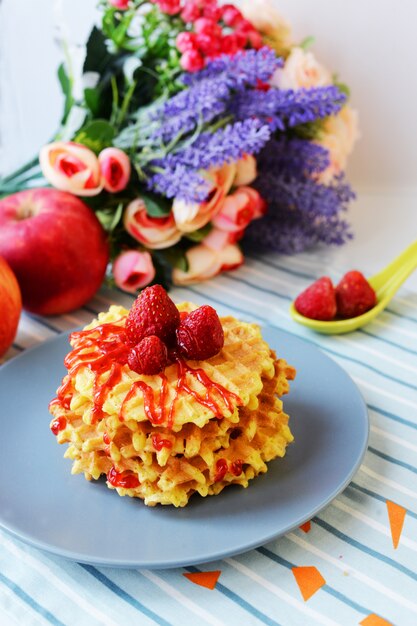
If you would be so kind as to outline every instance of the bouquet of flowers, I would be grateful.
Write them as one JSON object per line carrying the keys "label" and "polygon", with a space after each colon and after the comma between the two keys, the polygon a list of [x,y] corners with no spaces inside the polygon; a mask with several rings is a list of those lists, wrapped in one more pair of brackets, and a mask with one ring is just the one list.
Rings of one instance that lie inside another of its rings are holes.
{"label": "bouquet of flowers", "polygon": [[112,266],[110,278],[122,289],[133,293],[156,279],[162,283],[191,284],[239,266],[244,260],[242,249],[295,253],[318,243],[341,244],[351,236],[343,214],[354,195],[344,177],[345,164],[358,135],[356,113],[347,105],[349,90],[316,60],[309,48],[309,40],[295,44],[290,28],[267,0],[249,0],[239,9],[231,4],[219,5],[217,0],[100,0],[101,24],[93,28],[86,46],[82,92],[77,96],[69,64],[61,64],[58,75],[66,99],[61,125],[53,141],[41,149],[39,158],[0,181],[0,193],[5,194],[46,183],[86,199],[110,237]]}

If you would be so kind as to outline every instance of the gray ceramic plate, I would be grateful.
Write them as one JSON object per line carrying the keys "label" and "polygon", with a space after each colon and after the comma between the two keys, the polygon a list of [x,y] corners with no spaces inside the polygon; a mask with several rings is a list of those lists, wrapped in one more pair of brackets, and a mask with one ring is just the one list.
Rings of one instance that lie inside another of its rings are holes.
{"label": "gray ceramic plate", "polygon": [[216,497],[202,498],[196,495],[185,509],[162,507],[148,508],[139,500],[119,497],[102,482],[87,483],[82,475],[70,475],[70,461],[63,459],[64,447],[57,444],[49,429],[50,418],[47,406],[65,372],[62,362],[69,348],[67,335],[62,335],[22,354],[0,369],[1,426],[0,449],[0,525],[16,537],[36,547],[76,561],[106,566],[137,568],[168,568],[207,562],[249,550],[288,532],[314,516],[347,486],[360,464],[367,447],[369,425],[366,406],[355,384],[337,364],[313,346],[294,336],[273,328],[263,328],[264,337],[279,354],[298,369],[297,377],[284,403],[295,439],[285,458],[270,462],[268,473],[253,480],[248,489],[232,486]]}

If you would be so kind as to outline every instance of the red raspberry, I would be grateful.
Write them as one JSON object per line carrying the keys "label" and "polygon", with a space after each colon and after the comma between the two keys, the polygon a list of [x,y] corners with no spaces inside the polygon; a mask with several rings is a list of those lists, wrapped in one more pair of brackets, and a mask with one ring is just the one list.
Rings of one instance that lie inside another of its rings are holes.
{"label": "red raspberry", "polygon": [[222,34],[222,30],[220,26],[213,20],[205,17],[203,17],[196,20],[194,24],[194,29],[197,34],[203,34],[216,37],[220,37]]}
{"label": "red raspberry", "polygon": [[195,72],[200,70],[205,67],[205,59],[199,51],[194,49],[184,51],[180,60],[180,64],[183,69],[188,72]]}
{"label": "red raspberry", "polygon": [[252,30],[247,33],[248,38],[250,43],[252,47],[253,48],[257,50],[263,47],[263,40],[261,34],[255,30]]}
{"label": "red raspberry", "polygon": [[373,289],[361,272],[354,270],[345,274],[339,283],[336,288],[336,292],[337,312],[340,317],[347,318],[355,317],[364,313],[375,306],[376,302],[376,295]]}
{"label": "red raspberry", "polygon": [[130,350],[128,357],[128,364],[131,370],[139,374],[150,375],[158,374],[164,370],[168,362],[168,353],[166,345],[157,336],[153,335],[143,339],[134,347]]}
{"label": "red raspberry", "polygon": [[222,51],[224,54],[233,55],[237,53],[240,48],[238,42],[237,38],[235,34],[228,34],[222,37],[221,42]]}
{"label": "red raspberry", "polygon": [[232,27],[236,25],[240,21],[244,18],[241,11],[231,4],[227,4],[222,6],[222,19],[225,24]]}
{"label": "red raspberry", "polygon": [[181,15],[182,20],[186,23],[192,23],[196,21],[201,15],[201,9],[197,0],[188,0],[183,9]]}
{"label": "red raspberry", "polygon": [[138,344],[144,337],[155,335],[163,341],[168,343],[175,338],[175,331],[180,322],[180,317],[179,312],[174,303],[161,285],[154,285],[143,290],[134,303],[130,311],[126,321],[126,333],[131,344]]}
{"label": "red raspberry", "polygon": [[183,53],[188,50],[195,49],[196,47],[196,36],[194,33],[186,32],[180,32],[176,39],[176,45],[179,51]]}
{"label": "red raspberry", "polygon": [[334,287],[330,278],[325,276],[317,280],[297,297],[294,304],[297,311],[301,314],[311,319],[326,321],[332,320],[336,314],[336,300]]}
{"label": "red raspberry", "polygon": [[204,360],[212,357],[219,353],[224,344],[224,332],[219,318],[216,311],[210,305],[204,305],[193,311],[182,321],[176,332],[178,345],[181,355],[192,360]]}
{"label": "red raspberry", "polygon": [[220,52],[221,48],[221,42],[219,38],[212,35],[202,33],[197,35],[196,36],[196,43],[199,49],[203,54],[207,56],[211,56],[215,55]]}

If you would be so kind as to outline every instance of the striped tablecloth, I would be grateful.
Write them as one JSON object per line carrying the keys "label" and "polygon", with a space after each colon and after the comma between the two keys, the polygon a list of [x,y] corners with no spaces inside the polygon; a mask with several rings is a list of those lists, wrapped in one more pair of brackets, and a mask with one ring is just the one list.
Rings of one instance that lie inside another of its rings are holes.
{"label": "striped tablecloth", "polygon": [[[316,277],[330,272],[335,281],[349,268],[324,269],[325,256],[307,253],[293,257],[252,258],[238,271],[192,288],[174,290],[171,294],[176,301],[188,300],[214,305],[221,314],[230,313],[243,319],[274,325],[317,345],[347,371],[360,388],[369,408],[371,427],[370,444],[362,466],[347,489],[307,525],[256,550],[218,562],[174,570],[150,571],[107,569],[67,561],[36,550],[0,531],[0,624],[43,624],[89,626],[104,624],[108,626],[162,624],[183,626],[201,624],[299,626],[322,625],[415,626],[417,620],[417,294],[402,290],[384,313],[364,329],[345,336],[319,336],[295,324],[288,316],[288,302]],[[23,316],[15,344],[6,357],[12,358],[23,350],[59,333],[88,322],[93,313],[105,309],[112,301],[129,306],[133,299],[123,293],[102,289],[87,306],[72,314],[49,318]]]}

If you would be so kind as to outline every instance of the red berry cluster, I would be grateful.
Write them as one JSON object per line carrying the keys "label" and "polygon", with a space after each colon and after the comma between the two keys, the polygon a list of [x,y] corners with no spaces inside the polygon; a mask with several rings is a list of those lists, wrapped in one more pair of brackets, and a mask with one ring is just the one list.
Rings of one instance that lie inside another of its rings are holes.
{"label": "red berry cluster", "polygon": [[126,332],[129,342],[132,346],[128,356],[128,364],[131,369],[139,374],[154,375],[163,371],[170,361],[170,354],[192,360],[201,360],[213,357],[221,350],[224,344],[224,332],[219,318],[215,310],[207,304],[187,314],[180,314],[174,303],[161,285],[155,285],[145,289],[137,298],[130,311],[126,321]]}
{"label": "red berry cluster", "polygon": [[183,69],[190,72],[201,70],[205,65],[207,60],[212,59],[222,54],[234,54],[248,46],[257,49],[263,46],[261,35],[236,7],[230,4],[218,6],[217,0],[186,0],[180,15],[183,20],[191,29],[180,33],[177,37],[176,44],[178,49],[182,54],[180,63]]}
{"label": "red berry cluster", "polygon": [[307,318],[324,321],[332,321],[335,317],[344,318],[352,318],[362,314],[376,305],[376,293],[361,272],[354,270],[345,274],[335,288],[330,278],[326,276],[317,280],[297,297],[294,304],[297,311]]}

